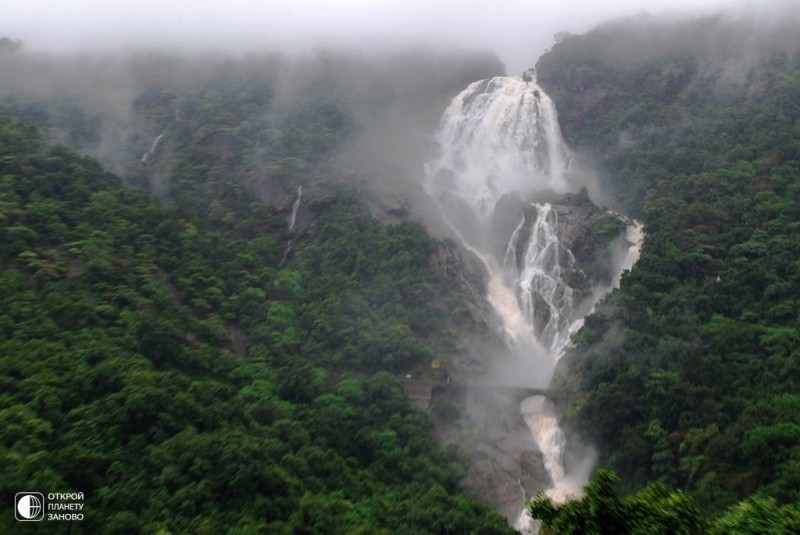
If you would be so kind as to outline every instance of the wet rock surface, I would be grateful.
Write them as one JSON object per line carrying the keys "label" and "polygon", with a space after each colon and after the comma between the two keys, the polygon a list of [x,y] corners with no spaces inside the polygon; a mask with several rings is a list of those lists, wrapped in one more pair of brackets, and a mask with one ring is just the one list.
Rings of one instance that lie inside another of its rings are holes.
{"label": "wet rock surface", "polygon": [[526,499],[532,497],[538,490],[550,487],[552,482],[544,464],[541,452],[532,437],[519,412],[519,407],[503,396],[489,394],[466,401],[458,427],[438,426],[440,437],[444,442],[458,445],[468,457],[468,469],[461,482],[462,487],[476,499],[486,503],[499,512],[513,525],[516,521]]}

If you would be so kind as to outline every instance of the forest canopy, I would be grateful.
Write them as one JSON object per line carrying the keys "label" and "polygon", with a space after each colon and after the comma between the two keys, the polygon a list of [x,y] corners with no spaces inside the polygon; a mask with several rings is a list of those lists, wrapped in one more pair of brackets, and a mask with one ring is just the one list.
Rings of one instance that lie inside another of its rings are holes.
{"label": "forest canopy", "polygon": [[601,464],[618,472],[624,492],[631,492],[655,481],[683,490],[708,514],[717,514],[738,501],[724,518],[755,508],[797,507],[800,476],[797,409],[800,375],[800,158],[800,45],[784,31],[758,33],[756,28],[713,18],[678,25],[660,24],[658,20],[630,20],[562,41],[538,62],[539,80],[558,103],[565,137],[595,165],[601,183],[622,210],[642,217],[647,235],[639,262],[613,294],[587,319],[569,359],[584,396],[571,413],[572,426],[601,447]]}
{"label": "forest canopy", "polygon": [[[463,495],[456,485],[464,466],[458,451],[435,445],[428,415],[412,406],[393,372],[428,367],[433,354],[457,351],[439,307],[448,306],[448,280],[428,266],[428,256],[441,245],[415,223],[379,224],[349,189],[333,185],[307,208],[316,231],[290,237],[284,214],[256,199],[238,160],[221,158],[219,134],[248,103],[264,97],[257,92],[242,93],[239,102],[223,96],[233,88],[215,85],[184,100],[183,120],[170,131],[171,175],[163,184],[164,203],[142,189],[128,187],[94,160],[43,139],[31,118],[43,126],[93,134],[80,109],[65,115],[47,103],[8,101],[0,119],[0,364],[2,368],[0,486],[8,503],[20,489],[83,493],[86,502],[81,523],[54,523],[55,532],[120,533],[509,533],[501,516]],[[318,168],[326,148],[346,141],[353,123],[335,104],[309,98],[268,131],[279,182],[289,191]],[[173,96],[153,90],[136,103],[154,122]],[[35,527],[3,514],[0,531],[31,533]],[[148,180],[154,164],[138,162]]]}

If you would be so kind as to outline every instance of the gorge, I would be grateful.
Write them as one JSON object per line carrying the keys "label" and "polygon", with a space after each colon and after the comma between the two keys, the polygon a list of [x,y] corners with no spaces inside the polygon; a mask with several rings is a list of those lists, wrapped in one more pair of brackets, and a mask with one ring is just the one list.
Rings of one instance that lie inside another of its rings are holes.
{"label": "gorge", "polygon": [[[575,233],[579,221],[587,219],[589,211],[575,209],[577,194],[568,194],[580,185],[580,175],[571,171],[572,159],[560,133],[555,106],[542,88],[526,77],[497,77],[472,83],[453,100],[443,115],[437,137],[441,152],[439,158],[426,165],[426,191],[437,202],[442,217],[462,246],[481,261],[487,276],[486,296],[498,321],[498,331],[507,349],[506,355],[487,355],[492,383],[503,382],[512,386],[544,388],[549,384],[558,361],[585,315],[636,260],[641,242],[641,225],[612,216],[618,223],[594,260],[604,264],[604,277],[584,271],[590,258],[577,259],[571,248],[579,239],[590,240],[588,227]],[[551,404],[540,395],[524,400],[521,406],[495,410],[521,411],[550,480],[534,483],[561,501],[578,494],[588,475],[573,474],[563,465],[564,438]],[[522,507],[527,490],[517,477],[523,498],[513,507],[505,503],[499,509],[521,529],[529,529],[530,520]],[[597,210],[586,196],[583,200]]]}
{"label": "gorge", "polygon": [[[541,520],[543,533],[678,533],[800,533],[800,315],[800,57],[795,24],[764,33],[748,21],[635,19],[607,24],[583,35],[561,34],[532,72],[516,78],[493,56],[416,52],[363,58],[325,52],[305,59],[271,54],[239,58],[115,55],[91,61],[0,50],[0,352],[3,369],[3,494],[10,502],[20,490],[80,492],[86,495],[86,533],[474,533],[510,535]],[[22,532],[12,514],[0,517],[0,533]],[[420,387],[422,402],[409,394],[409,382]]]}

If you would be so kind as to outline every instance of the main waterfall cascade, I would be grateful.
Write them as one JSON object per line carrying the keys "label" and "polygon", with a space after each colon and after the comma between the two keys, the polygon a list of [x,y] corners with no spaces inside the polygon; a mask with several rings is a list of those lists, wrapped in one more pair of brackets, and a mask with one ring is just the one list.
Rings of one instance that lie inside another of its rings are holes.
{"label": "main waterfall cascade", "polygon": [[[438,204],[443,219],[466,248],[482,260],[489,275],[487,297],[499,320],[503,336],[513,356],[506,365],[516,369],[534,370],[525,378],[515,371],[516,386],[545,387],[549,384],[558,361],[568,344],[572,333],[582,325],[583,317],[604,293],[595,288],[588,299],[585,292],[576,292],[566,281],[580,270],[573,254],[559,239],[559,218],[552,199],[571,190],[567,175],[572,160],[561,136],[555,106],[545,92],[533,81],[526,81],[519,77],[496,77],[473,83],[455,97],[443,115],[437,137],[441,150],[439,158],[426,165],[426,191]],[[584,481],[573,481],[563,467],[564,437],[550,404],[540,395],[523,401],[521,411],[534,440],[538,445],[554,486],[546,492],[555,499],[562,500],[579,492]],[[641,226],[630,222],[627,236],[634,239],[612,282],[618,284],[622,270],[630,268],[636,260],[641,239]],[[517,526],[520,530],[531,529],[522,501]]]}

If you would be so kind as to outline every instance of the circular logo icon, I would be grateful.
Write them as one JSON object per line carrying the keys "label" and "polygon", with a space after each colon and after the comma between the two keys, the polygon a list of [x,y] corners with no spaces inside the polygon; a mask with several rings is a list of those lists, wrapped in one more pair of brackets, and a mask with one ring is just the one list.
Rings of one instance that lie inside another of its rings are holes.
{"label": "circular logo icon", "polygon": [[33,520],[43,516],[43,500],[41,495],[37,493],[36,494],[30,493],[32,494],[26,494],[18,495],[17,500],[17,512],[20,520]]}

